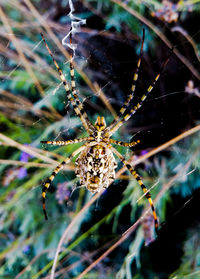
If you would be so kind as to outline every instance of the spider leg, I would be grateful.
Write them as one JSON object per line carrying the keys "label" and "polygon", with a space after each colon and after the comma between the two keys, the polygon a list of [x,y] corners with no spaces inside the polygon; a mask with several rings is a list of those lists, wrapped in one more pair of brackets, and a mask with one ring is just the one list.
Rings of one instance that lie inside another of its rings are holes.
{"label": "spider leg", "polygon": [[127,99],[124,103],[120,110],[119,115],[115,118],[111,124],[110,123],[109,129],[112,129],[113,125],[114,127],[115,125],[125,112],[127,109],[132,99],[133,99],[136,86],[136,83],[138,78],[138,74],[141,62],[143,52],[143,48],[145,36],[145,30],[143,27],[143,32],[142,43],[141,45],[139,57],[137,63],[137,67],[135,72],[133,76],[133,81],[131,89],[131,94],[128,95]]}
{"label": "spider leg", "polygon": [[46,181],[43,185],[42,194],[43,209],[44,215],[46,220],[48,220],[46,209],[45,203],[46,197],[46,193],[52,182],[57,174],[63,169],[65,165],[69,163],[72,159],[74,157],[79,153],[85,148],[85,145],[83,145],[75,151],[67,158],[56,167],[49,178]]}
{"label": "spider leg", "polygon": [[108,131],[109,135],[110,136],[118,130],[123,124],[125,122],[129,120],[133,114],[135,114],[137,110],[141,107],[144,101],[150,92],[151,92],[159,78],[164,69],[168,62],[173,51],[173,48],[172,48],[168,57],[162,65],[161,68],[160,73],[156,75],[155,79],[154,80],[149,86],[145,94],[144,93],[140,100],[130,111],[130,112],[125,115],[123,119],[118,122],[115,126],[110,129],[110,131]]}
{"label": "spider leg", "polygon": [[109,144],[110,143],[126,147],[132,147],[138,144],[139,142],[140,144],[140,140],[135,141],[128,143],[115,140],[110,138],[109,140]]}
{"label": "spider leg", "polygon": [[[75,79],[74,73],[75,74],[73,62],[73,48],[69,56],[71,56],[69,61],[70,63],[70,72],[71,82],[72,94],[76,101],[76,103],[79,108],[79,109],[82,113],[82,115],[85,119],[87,123],[91,130],[94,130],[94,128],[91,122],[89,121],[87,113],[84,110],[83,105],[80,100],[77,94]],[[70,45],[72,45],[72,29],[71,27],[70,36]]]}
{"label": "spider leg", "polygon": [[88,122],[86,118],[85,120],[85,115],[83,109],[77,104],[76,103],[74,99],[71,95],[69,87],[64,75],[58,64],[53,56],[53,55],[47,44],[47,43],[42,33],[41,32],[41,36],[50,55],[56,67],[59,74],[61,80],[63,84],[66,91],[68,100],[72,103],[74,110],[77,115],[80,119],[83,125],[88,133],[91,134],[92,132],[89,128]]}
{"label": "spider leg", "polygon": [[115,153],[127,168],[133,176],[137,181],[138,183],[141,187],[143,191],[145,196],[148,200],[151,207],[151,208],[153,215],[155,227],[156,234],[158,231],[158,220],[154,205],[152,200],[151,196],[146,187],[143,183],[140,176],[139,175],[133,168],[125,159],[116,149],[111,146],[110,148],[112,149],[113,153]]}
{"label": "spider leg", "polygon": [[85,141],[90,141],[94,138],[92,137],[86,137],[84,138],[71,140],[63,141],[41,141],[42,144],[46,144],[58,146],[62,146],[72,144],[79,143]]}

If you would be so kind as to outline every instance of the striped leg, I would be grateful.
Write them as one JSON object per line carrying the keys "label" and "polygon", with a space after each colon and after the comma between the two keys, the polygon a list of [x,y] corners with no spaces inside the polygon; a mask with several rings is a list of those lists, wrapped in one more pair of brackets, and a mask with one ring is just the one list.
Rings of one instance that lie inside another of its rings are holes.
{"label": "striped leg", "polygon": [[85,141],[89,141],[93,139],[93,137],[88,137],[84,138],[78,139],[63,141],[41,141],[42,144],[46,144],[58,146],[62,146],[72,144],[79,143]]}
{"label": "striped leg", "polygon": [[[91,130],[94,128],[91,122],[90,122],[86,113],[84,110],[83,105],[80,100],[77,94],[75,79],[74,74],[75,74],[73,62],[73,50],[72,48],[70,55],[70,70],[71,82],[72,94],[75,99],[77,105],[79,109],[82,113],[82,115],[86,120]],[[70,45],[72,45],[72,33],[70,30]]]}
{"label": "striped leg", "polygon": [[108,132],[110,136],[116,132],[123,124],[124,122],[128,121],[131,117],[131,116],[135,114],[137,110],[141,107],[144,101],[150,92],[151,92],[159,78],[161,74],[168,62],[171,55],[173,51],[173,47],[168,57],[164,63],[162,64],[160,73],[156,75],[156,76],[153,82],[149,86],[146,92],[141,98],[139,102],[131,109],[129,113],[125,115],[123,119],[121,120]]}
{"label": "striped leg", "polygon": [[75,151],[67,158],[55,168],[51,175],[46,181],[43,185],[42,194],[43,209],[44,215],[46,220],[48,220],[46,209],[45,202],[46,197],[46,193],[51,184],[55,177],[58,173],[59,172],[63,169],[65,165],[69,163],[72,159],[74,157],[79,153],[85,148],[85,145],[83,145]]}
{"label": "striped leg", "polygon": [[76,103],[74,99],[71,95],[69,87],[67,82],[62,71],[54,58],[52,53],[48,46],[44,37],[42,33],[41,34],[42,38],[49,53],[55,65],[60,76],[60,78],[63,84],[66,91],[68,100],[72,103],[74,110],[77,115],[81,120],[83,125],[88,133],[90,134],[93,132],[93,128],[91,132],[91,130],[89,127],[89,125],[92,127],[93,127],[91,123],[89,124],[88,123],[89,120],[84,117],[85,113],[84,112]]}
{"label": "striped leg", "polygon": [[135,141],[128,143],[115,140],[110,138],[109,140],[109,144],[110,143],[126,147],[132,147],[138,144],[139,142],[140,144],[140,140]]}
{"label": "striped leg", "polygon": [[158,220],[157,216],[153,203],[151,196],[146,187],[143,183],[140,177],[137,173],[133,168],[125,159],[115,148],[111,147],[112,150],[120,159],[130,172],[137,181],[138,183],[141,187],[145,195],[145,196],[148,200],[151,207],[154,219],[155,228],[156,234],[158,231]]}
{"label": "striped leg", "polygon": [[110,124],[109,129],[112,129],[113,125],[114,127],[115,125],[125,112],[134,96],[135,89],[136,87],[136,83],[138,78],[138,74],[141,62],[143,52],[143,48],[145,36],[145,29],[143,29],[143,34],[141,47],[139,56],[137,64],[137,67],[133,77],[133,81],[131,89],[131,94],[129,94],[127,99],[121,108],[118,116],[114,119],[112,123]]}

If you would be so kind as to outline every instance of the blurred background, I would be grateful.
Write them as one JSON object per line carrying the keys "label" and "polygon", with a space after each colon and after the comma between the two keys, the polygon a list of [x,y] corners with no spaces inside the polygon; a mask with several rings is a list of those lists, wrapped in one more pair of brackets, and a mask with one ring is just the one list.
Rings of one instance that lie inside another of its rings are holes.
{"label": "blurred background", "polygon": [[[117,176],[115,181],[81,216],[80,211],[93,197],[85,188],[79,188],[80,184],[74,173],[75,158],[65,169],[57,175],[47,194],[46,208],[50,220],[44,221],[41,197],[43,183],[57,165],[82,144],[77,144],[61,147],[44,146],[39,141],[46,140],[65,140],[83,137],[87,135],[68,101],[57,71],[39,33],[43,33],[59,65],[69,81],[69,46],[62,46],[62,39],[69,34],[71,23],[69,2],[64,0],[51,0],[47,1],[33,0],[0,0],[0,164],[0,279],[23,279],[50,278],[53,261],[58,243],[69,224],[76,218],[64,241],[54,277],[59,279],[76,278],[118,278],[122,279],[157,278],[200,278],[200,240],[199,236],[200,222],[199,210],[200,198],[200,179],[199,175],[200,163],[199,149],[200,111],[200,0],[171,1],[143,0],[127,1],[113,0],[91,1],[87,0],[73,1],[74,10],[73,15],[86,20],[86,24],[81,24],[73,38],[73,43],[76,47],[74,61],[77,90],[90,120],[94,123],[98,115],[105,117],[107,124],[113,121],[130,92],[134,73],[140,51],[143,27],[145,31],[144,50],[133,105],[138,101],[161,70],[161,66],[170,54],[170,49],[174,46],[173,54],[150,95],[135,115],[113,135],[114,139],[124,141],[141,140],[135,148],[116,147],[136,168],[151,193],[159,220],[159,234],[155,235],[154,224],[148,203],[136,181],[118,160]],[[96,265],[83,275],[84,270],[93,263]],[[65,41],[69,45],[68,36]]]}

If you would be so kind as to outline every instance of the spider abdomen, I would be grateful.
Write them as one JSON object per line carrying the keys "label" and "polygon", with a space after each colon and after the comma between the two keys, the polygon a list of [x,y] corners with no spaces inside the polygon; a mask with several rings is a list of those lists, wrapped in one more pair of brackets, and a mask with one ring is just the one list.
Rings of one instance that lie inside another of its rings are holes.
{"label": "spider abdomen", "polygon": [[94,193],[98,192],[103,188],[107,188],[114,179],[115,177],[115,169],[117,165],[113,154],[109,148],[104,146],[100,143],[93,146],[86,146],[84,150],[80,154],[76,161],[76,175],[80,177],[80,183],[86,187],[90,192]]}

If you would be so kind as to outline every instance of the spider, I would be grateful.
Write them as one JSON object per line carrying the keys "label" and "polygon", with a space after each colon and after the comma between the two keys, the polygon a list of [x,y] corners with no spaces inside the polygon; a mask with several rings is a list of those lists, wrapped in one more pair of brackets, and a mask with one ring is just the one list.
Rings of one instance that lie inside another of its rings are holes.
{"label": "spider", "polygon": [[[83,142],[84,144],[76,150],[67,158],[56,167],[50,176],[43,185],[42,194],[44,215],[46,220],[48,220],[45,203],[46,193],[55,177],[63,168],[67,164],[77,155],[79,155],[75,162],[76,166],[75,172],[77,177],[79,177],[81,185],[86,187],[91,193],[96,193],[109,186],[115,180],[115,170],[117,165],[114,154],[120,159],[137,181],[149,202],[153,215],[156,233],[158,229],[158,220],[151,196],[145,185],[143,183],[140,176],[120,152],[115,149],[112,144],[128,147],[132,147],[139,143],[139,140],[131,142],[123,142],[112,139],[111,136],[126,122],[131,118],[142,105],[148,94],[151,92],[160,76],[161,72],[169,61],[169,56],[162,65],[160,73],[156,75],[155,79],[149,86],[146,92],[136,104],[130,109],[128,113],[125,113],[129,106],[132,99],[133,99],[141,61],[145,36],[145,31],[143,28],[143,33],[141,47],[136,69],[133,77],[133,81],[131,91],[122,107],[121,108],[119,114],[107,128],[104,117],[98,116],[94,125],[91,123],[77,94],[74,73],[74,68],[72,60],[73,56],[71,52],[70,66],[71,86],[71,90],[62,71],[55,60],[51,51],[48,46],[43,34],[41,34],[44,43],[56,67],[67,94],[68,101],[71,103],[76,114],[80,119],[85,129],[89,135],[88,137],[75,139],[64,141],[42,141],[40,143],[57,146],[63,146]],[[72,36],[70,36],[70,44],[72,41]]]}

